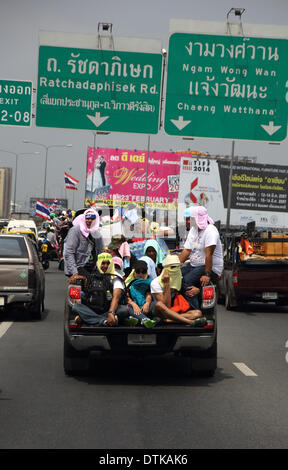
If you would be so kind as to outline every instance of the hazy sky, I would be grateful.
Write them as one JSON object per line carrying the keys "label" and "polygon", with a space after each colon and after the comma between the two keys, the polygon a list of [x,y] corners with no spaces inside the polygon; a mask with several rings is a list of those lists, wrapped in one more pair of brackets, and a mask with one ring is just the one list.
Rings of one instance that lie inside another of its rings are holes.
{"label": "hazy sky", "polygon": [[[229,0],[105,0],[83,0],[79,1],[71,0],[0,0],[0,79],[23,80],[31,80],[35,89],[37,82],[38,47],[38,34],[39,30],[92,34],[97,34],[98,22],[108,22],[113,24],[113,35],[161,39],[163,48],[168,48],[169,22],[170,18],[185,18],[214,21],[225,21],[227,14],[231,7],[246,8],[242,18],[243,23],[282,25],[288,24],[288,0],[239,0],[236,5]],[[0,148],[17,153],[39,151],[39,156],[19,156],[17,194],[17,201],[28,202],[30,197],[41,197],[43,193],[45,157],[45,148],[22,143],[24,139],[48,145],[57,145],[72,144],[72,148],[67,149],[55,148],[49,151],[47,175],[47,192],[49,197],[65,197],[63,178],[64,170],[80,180],[79,190],[74,192],[74,204],[76,208],[83,206],[87,147],[93,145],[93,133],[89,131],[45,128],[36,127],[33,119],[31,128],[0,126]],[[179,137],[168,136],[161,131],[157,136],[151,136],[151,150],[185,150],[189,148],[201,151],[208,151],[212,154],[231,154],[231,141],[214,139],[196,139],[192,141],[183,140]],[[288,165],[287,139],[280,145],[271,145],[267,143],[236,141],[235,155],[257,156],[257,162]],[[97,136],[97,146],[127,148],[143,150],[147,149],[147,136],[139,134],[113,133],[105,136]],[[15,166],[15,156],[0,152],[0,166]],[[71,207],[72,199],[72,191],[67,191]]]}

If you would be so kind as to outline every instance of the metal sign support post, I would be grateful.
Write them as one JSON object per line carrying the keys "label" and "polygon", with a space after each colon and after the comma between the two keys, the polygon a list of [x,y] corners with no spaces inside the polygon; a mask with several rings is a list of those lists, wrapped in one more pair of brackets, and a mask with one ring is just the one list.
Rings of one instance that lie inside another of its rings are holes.
{"label": "metal sign support post", "polygon": [[144,217],[146,217],[146,212],[147,194],[148,176],[149,159],[150,147],[150,135],[148,135],[148,143],[147,150],[146,167],[146,172],[145,185],[145,189],[144,206]]}
{"label": "metal sign support post", "polygon": [[230,164],[229,178],[228,189],[227,208],[226,227],[226,235],[230,226],[230,216],[231,208],[232,188],[232,178],[233,170],[234,156],[235,142],[233,139],[232,144],[232,148]]}
{"label": "metal sign support post", "polygon": [[[238,34],[244,36],[242,21],[242,15],[246,9],[238,8],[231,8],[227,14],[227,35],[232,34],[231,26],[238,26],[239,30]],[[232,178],[233,170],[234,156],[235,142],[233,139],[232,144],[232,148],[230,164],[228,194],[227,205],[226,228],[226,237],[228,231],[230,228],[230,217],[231,209],[232,187]],[[237,24],[229,22],[229,15],[233,13],[239,18],[239,23]]]}

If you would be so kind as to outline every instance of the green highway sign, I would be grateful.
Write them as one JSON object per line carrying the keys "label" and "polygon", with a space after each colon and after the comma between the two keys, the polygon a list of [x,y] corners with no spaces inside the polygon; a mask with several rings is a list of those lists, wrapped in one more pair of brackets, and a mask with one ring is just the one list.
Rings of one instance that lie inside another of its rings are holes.
{"label": "green highway sign", "polygon": [[287,135],[288,87],[287,58],[288,54],[288,40],[284,39],[221,35],[213,35],[176,32],[170,35],[169,44],[164,129],[167,134],[188,137],[223,138],[239,140],[272,141],[283,141]]}
{"label": "green highway sign", "polygon": [[31,119],[32,111],[31,113],[32,99],[32,82],[30,81],[0,80],[0,125],[19,126],[29,127],[31,124]]}
{"label": "green highway sign", "polygon": [[153,134],[157,134],[159,127],[162,63],[162,56],[159,48],[159,53],[135,52],[67,47],[56,47],[48,45],[40,45],[39,50],[36,122],[36,126],[63,128],[123,132]]}

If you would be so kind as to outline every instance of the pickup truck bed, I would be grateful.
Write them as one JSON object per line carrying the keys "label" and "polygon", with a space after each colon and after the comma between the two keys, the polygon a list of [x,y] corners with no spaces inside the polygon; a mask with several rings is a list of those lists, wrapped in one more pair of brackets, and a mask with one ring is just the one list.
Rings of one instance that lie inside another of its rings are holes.
{"label": "pickup truck bed", "polygon": [[[268,302],[272,301],[278,304],[288,305],[288,257],[279,250],[279,243],[288,243],[287,238],[279,239],[281,238],[261,239],[257,238],[257,245],[261,247],[262,254],[255,253],[250,256],[246,256],[241,260],[237,254],[237,246],[226,261],[225,259],[223,276],[219,284],[219,296],[225,298],[225,305],[228,310],[252,301],[261,302]],[[266,249],[266,244],[269,245]]]}
{"label": "pickup truck bed", "polygon": [[172,353],[176,355],[189,357],[191,362],[191,371],[201,371],[209,375],[213,375],[217,366],[217,334],[216,311],[216,295],[208,308],[203,309],[203,314],[207,319],[207,324],[203,327],[194,327],[182,324],[161,322],[154,327],[149,329],[140,326],[128,327],[124,326],[110,327],[98,326],[83,324],[79,325],[75,323],[71,300],[68,294],[65,306],[64,333],[64,372],[69,375],[89,369],[89,356],[95,351],[99,352],[104,356],[128,357],[161,355]]}

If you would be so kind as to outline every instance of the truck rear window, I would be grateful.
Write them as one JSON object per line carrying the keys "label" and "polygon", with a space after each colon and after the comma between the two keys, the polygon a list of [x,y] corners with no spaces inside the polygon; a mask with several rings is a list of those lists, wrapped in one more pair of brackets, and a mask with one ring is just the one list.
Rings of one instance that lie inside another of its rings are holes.
{"label": "truck rear window", "polygon": [[0,258],[28,258],[28,253],[26,244],[24,238],[15,238],[11,236],[7,237],[0,237]]}

